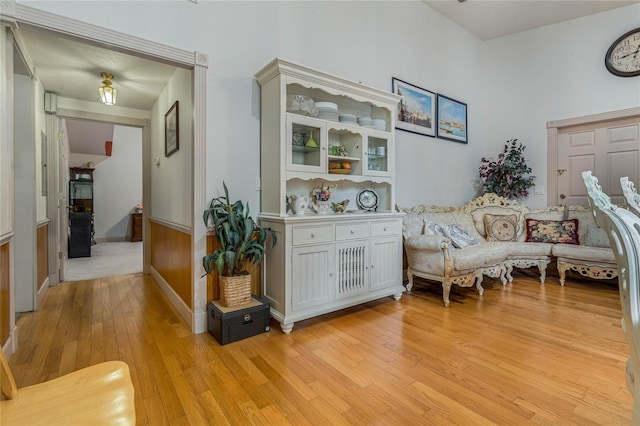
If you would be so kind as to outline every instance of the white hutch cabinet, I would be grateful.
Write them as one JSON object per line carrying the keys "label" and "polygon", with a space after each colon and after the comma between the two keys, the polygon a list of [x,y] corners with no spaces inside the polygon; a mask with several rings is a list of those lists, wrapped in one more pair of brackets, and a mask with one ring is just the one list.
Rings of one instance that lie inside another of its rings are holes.
{"label": "white hutch cabinet", "polygon": [[[398,300],[404,290],[402,283],[402,213],[394,212],[395,141],[393,133],[399,97],[390,93],[305,67],[277,58],[255,74],[261,87],[261,211],[259,218],[262,226],[270,227],[278,232],[278,243],[267,251],[263,274],[263,297],[270,302],[272,316],[279,321],[284,333],[290,333],[295,322],[380,298],[391,296]],[[332,201],[350,200],[347,212],[319,214],[310,209],[296,215],[289,209],[288,196],[310,196],[313,187],[335,185]],[[313,108],[314,102],[325,102],[337,105],[337,114],[316,115],[292,102],[296,98],[306,100],[305,106]],[[377,196],[377,209],[358,210],[357,196],[363,192]],[[359,125],[356,119],[369,116],[376,125]]]}

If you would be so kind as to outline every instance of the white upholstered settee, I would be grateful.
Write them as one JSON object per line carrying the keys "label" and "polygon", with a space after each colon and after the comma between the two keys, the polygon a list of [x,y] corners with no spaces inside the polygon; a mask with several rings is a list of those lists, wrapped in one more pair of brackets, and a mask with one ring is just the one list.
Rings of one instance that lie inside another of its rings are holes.
{"label": "white upholstered settee", "polygon": [[498,278],[505,284],[513,280],[511,273],[514,268],[538,267],[541,283],[545,282],[547,265],[556,257],[560,283],[564,285],[567,271],[572,270],[590,278],[608,279],[617,277],[618,272],[615,259],[607,237],[596,225],[589,209],[581,206],[555,206],[539,209],[532,209],[520,203],[489,193],[472,200],[462,207],[418,206],[407,208],[396,206],[397,210],[406,213],[403,222],[403,238],[407,259],[408,291],[412,289],[414,276],[442,282],[444,304],[448,307],[450,288],[454,284],[464,287],[476,285],[479,295],[483,293],[482,282],[484,276]]}

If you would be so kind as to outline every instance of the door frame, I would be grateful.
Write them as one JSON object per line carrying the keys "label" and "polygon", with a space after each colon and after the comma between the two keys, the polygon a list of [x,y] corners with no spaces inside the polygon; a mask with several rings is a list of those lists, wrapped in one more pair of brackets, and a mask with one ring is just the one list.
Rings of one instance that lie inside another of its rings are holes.
{"label": "door frame", "polygon": [[[0,4],[1,20],[17,25],[21,24],[77,38],[85,43],[97,45],[152,60],[192,70],[193,128],[193,151],[191,177],[193,184],[191,206],[191,225],[192,257],[191,261],[192,303],[193,309],[189,312],[182,306],[176,306],[195,333],[206,332],[206,280],[203,276],[201,261],[206,251],[206,228],[201,219],[201,213],[206,207],[206,76],[209,59],[206,53],[176,48],[77,20],[54,14],[18,3],[14,0],[3,0]],[[47,213],[51,221],[49,229],[49,253],[50,285],[58,284],[59,256],[58,252],[60,245],[58,203],[57,197],[50,195],[47,200]],[[143,143],[143,199],[145,219],[153,216],[150,184],[151,162],[150,153]],[[47,116],[47,137],[52,139],[57,137],[56,116]],[[59,194],[58,179],[49,175],[49,189],[56,189],[48,194]],[[151,248],[149,239],[145,239],[144,248],[144,259],[150,259]],[[176,305],[176,299],[168,294],[169,299]],[[145,270],[150,268],[145,263]]]}
{"label": "door frame", "polygon": [[640,115],[640,107],[631,108],[566,119],[548,121],[546,126],[547,128],[547,205],[557,205],[558,193],[557,177],[558,161],[557,155],[558,145],[558,136],[563,128],[606,121],[616,119],[626,118]]}

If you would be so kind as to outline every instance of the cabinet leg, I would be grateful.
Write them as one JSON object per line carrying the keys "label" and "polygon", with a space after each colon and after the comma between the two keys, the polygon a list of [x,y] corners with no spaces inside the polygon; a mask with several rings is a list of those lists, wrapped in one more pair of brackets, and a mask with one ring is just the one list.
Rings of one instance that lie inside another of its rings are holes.
{"label": "cabinet leg", "polygon": [[281,323],[281,329],[284,334],[290,334],[293,328],[294,324],[295,323]]}
{"label": "cabinet leg", "polygon": [[393,295],[394,300],[398,301],[399,300],[400,300],[402,296],[402,292],[398,293],[397,293]]}

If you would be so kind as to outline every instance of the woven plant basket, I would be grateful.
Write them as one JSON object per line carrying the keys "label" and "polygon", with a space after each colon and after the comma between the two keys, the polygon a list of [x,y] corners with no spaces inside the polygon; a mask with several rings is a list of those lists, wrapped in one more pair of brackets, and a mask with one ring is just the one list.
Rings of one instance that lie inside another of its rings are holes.
{"label": "woven plant basket", "polygon": [[250,273],[245,275],[233,276],[219,276],[220,290],[220,302],[223,306],[228,307],[249,304],[251,301],[251,277]]}

